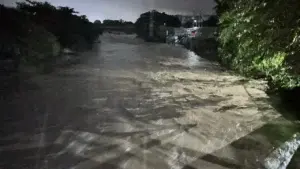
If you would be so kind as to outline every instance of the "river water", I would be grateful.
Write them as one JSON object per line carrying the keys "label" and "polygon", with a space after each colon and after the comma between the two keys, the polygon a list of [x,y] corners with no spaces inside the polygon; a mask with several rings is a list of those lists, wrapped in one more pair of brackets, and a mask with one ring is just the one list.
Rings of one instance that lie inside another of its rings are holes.
{"label": "river water", "polygon": [[261,168],[269,155],[284,142],[292,138],[299,128],[295,123],[284,119],[273,107],[270,103],[269,98],[264,92],[266,84],[260,81],[248,80],[225,72],[217,65],[201,58],[192,52],[180,47],[171,46],[164,44],[147,43],[128,35],[112,35],[106,34],[102,37],[102,43],[97,45],[93,50],[82,54],[80,63],[65,68],[61,68],[50,74],[24,77],[19,82],[11,91],[1,97],[2,122],[0,144],[0,168],[7,169],[112,169],[116,168],[129,169],[196,169]]}

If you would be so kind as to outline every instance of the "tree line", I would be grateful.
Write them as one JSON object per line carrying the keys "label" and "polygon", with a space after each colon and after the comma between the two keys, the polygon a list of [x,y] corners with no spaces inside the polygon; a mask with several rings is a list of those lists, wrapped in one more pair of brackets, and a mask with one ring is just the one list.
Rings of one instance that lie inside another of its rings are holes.
{"label": "tree line", "polygon": [[2,24],[0,28],[1,39],[0,40],[0,57],[5,57],[14,58],[16,69],[20,63],[35,65],[36,66],[48,64],[50,63],[60,56],[61,49],[66,48],[76,51],[81,51],[89,49],[102,32],[101,23],[97,22],[93,23],[89,21],[85,15],[81,15],[72,8],[68,7],[56,7],[47,2],[39,2],[27,0],[24,2],[19,2],[15,8],[6,7],[0,4],[0,20]]}
{"label": "tree line", "polygon": [[125,21],[121,19],[119,20],[113,20],[105,19],[107,20],[103,20],[103,25],[104,27],[108,26],[106,27],[113,26],[122,26],[120,27],[125,26],[133,26],[134,24],[133,22],[129,21]]}

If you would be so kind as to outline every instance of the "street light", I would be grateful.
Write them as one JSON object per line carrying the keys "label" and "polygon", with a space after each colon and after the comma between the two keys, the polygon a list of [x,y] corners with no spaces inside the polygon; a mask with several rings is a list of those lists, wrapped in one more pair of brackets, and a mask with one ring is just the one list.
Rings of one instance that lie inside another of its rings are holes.
{"label": "street light", "polygon": [[194,27],[197,27],[198,25],[196,18],[194,21]]}

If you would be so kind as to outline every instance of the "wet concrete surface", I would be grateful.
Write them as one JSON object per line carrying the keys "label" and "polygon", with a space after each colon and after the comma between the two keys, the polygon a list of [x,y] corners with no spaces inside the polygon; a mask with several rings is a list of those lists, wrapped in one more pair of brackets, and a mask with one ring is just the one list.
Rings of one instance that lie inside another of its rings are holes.
{"label": "wet concrete surface", "polygon": [[[292,132],[298,130],[293,123],[286,120],[269,104],[268,97],[264,92],[265,83],[257,81],[247,81],[241,77],[234,76],[222,71],[219,66],[200,58],[192,52],[179,47],[170,46],[163,44],[146,43],[128,36],[104,35],[101,43],[91,51],[82,54],[82,62],[67,68],[62,68],[50,74],[25,77],[17,77],[18,83],[13,86],[2,88],[2,96],[0,101],[1,109],[0,168],[7,169],[92,169],[134,168],[141,169],[195,169],[260,168],[263,161],[268,154],[288,138]],[[288,132],[278,131],[283,125]],[[288,133],[285,137],[279,134]],[[281,136],[273,137],[276,133]]]}

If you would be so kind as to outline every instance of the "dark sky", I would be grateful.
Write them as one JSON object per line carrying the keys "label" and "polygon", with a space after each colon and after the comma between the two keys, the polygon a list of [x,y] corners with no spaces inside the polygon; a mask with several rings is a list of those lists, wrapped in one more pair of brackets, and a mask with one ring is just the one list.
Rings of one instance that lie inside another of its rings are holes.
{"label": "dark sky", "polygon": [[[156,9],[161,12],[165,11],[164,12],[172,14],[190,14],[194,12],[199,13],[209,14],[213,13],[214,1],[212,0],[49,0],[47,1],[56,6],[67,6],[72,7],[83,15],[87,15],[90,20],[93,21],[97,19],[101,20],[106,19],[121,19],[126,20],[135,21],[141,13],[148,11],[152,9]],[[13,5],[17,1],[22,1],[20,0],[0,0],[0,1],[6,5]]]}

